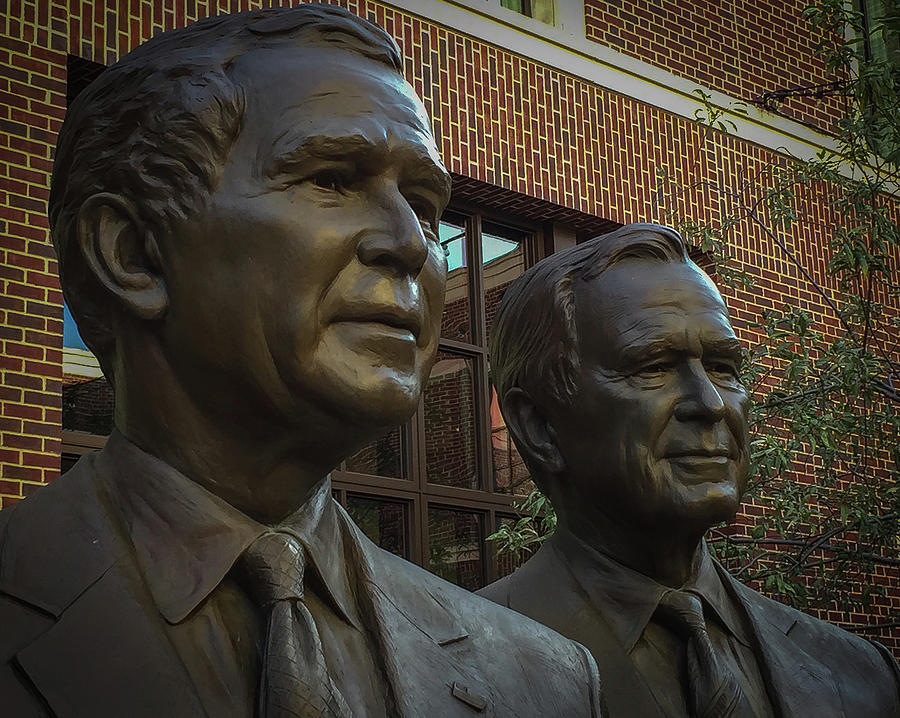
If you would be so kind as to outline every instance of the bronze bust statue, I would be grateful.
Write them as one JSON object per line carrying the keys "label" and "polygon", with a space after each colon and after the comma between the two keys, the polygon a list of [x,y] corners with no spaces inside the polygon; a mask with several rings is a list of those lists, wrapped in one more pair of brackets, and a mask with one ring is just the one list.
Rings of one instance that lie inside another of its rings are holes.
{"label": "bronze bust statue", "polygon": [[9,716],[222,717],[599,715],[599,689],[594,662],[586,649],[525,618],[471,594],[375,547],[332,499],[328,472],[345,456],[413,413],[435,356],[447,268],[436,229],[451,189],[424,109],[402,74],[400,51],[384,30],[337,7],[306,5],[209,18],[157,37],[124,56],[76,99],[59,136],[49,211],[66,300],[116,392],[115,431],[103,451],[83,458],[68,474],[0,516],[0,711]]}
{"label": "bronze bust statue", "polygon": [[496,318],[490,355],[492,374],[506,422],[536,484],[548,495],[558,513],[558,530],[522,568],[479,592],[586,645],[598,661],[611,717],[781,716],[785,718],[900,716],[898,666],[886,649],[767,598],[739,583],[711,558],[702,537],[710,526],[734,516],[746,486],[748,465],[747,394],[739,379],[741,347],[731,327],[725,304],[711,280],[690,260],[679,233],[659,225],[635,224],[553,255],[527,271],[507,290]]}

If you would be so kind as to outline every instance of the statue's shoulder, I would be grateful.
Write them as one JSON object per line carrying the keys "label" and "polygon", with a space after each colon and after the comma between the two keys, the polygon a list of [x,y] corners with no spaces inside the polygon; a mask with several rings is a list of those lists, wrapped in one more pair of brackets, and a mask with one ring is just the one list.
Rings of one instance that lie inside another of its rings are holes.
{"label": "statue's shoulder", "polygon": [[829,668],[845,691],[872,683],[885,693],[884,701],[900,711],[900,669],[894,656],[882,645],[763,595],[729,576],[730,581],[753,619],[759,621],[766,621],[784,635],[789,644],[801,648],[805,653]]}
{"label": "statue's shoulder", "polygon": [[116,540],[109,507],[102,497],[94,471],[92,456],[85,456],[69,472],[16,505],[0,512],[0,592],[57,615],[113,562]]}
{"label": "statue's shoulder", "polygon": [[[508,708],[504,715],[522,715],[526,705],[538,715],[602,716],[600,680],[595,661],[587,649],[537,621],[451,583],[399,557],[383,552],[377,571],[390,579],[382,582],[381,589],[401,611],[416,624],[426,614],[436,611],[445,615],[440,621],[419,623],[429,632],[433,626],[455,628],[453,635],[435,636],[439,643],[451,646],[457,642],[469,662],[494,686],[497,696],[502,696]],[[523,685],[544,687],[536,692],[523,691]]]}
{"label": "statue's shoulder", "polygon": [[78,509],[83,507],[88,494],[92,494],[93,482],[92,457],[88,455],[79,460],[73,468],[51,483],[41,487],[27,498],[0,512],[0,558],[12,551],[27,551],[29,547],[39,548],[42,543],[46,544],[48,536],[66,530],[70,523],[84,514]]}

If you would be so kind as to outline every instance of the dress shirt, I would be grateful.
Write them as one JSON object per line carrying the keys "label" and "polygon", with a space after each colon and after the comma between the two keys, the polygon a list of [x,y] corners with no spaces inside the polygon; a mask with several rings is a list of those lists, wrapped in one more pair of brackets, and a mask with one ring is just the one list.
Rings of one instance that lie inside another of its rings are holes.
{"label": "dress shirt", "polygon": [[[138,567],[165,624],[165,630],[192,679],[207,714],[219,718],[250,718],[255,715],[265,627],[255,605],[230,572],[236,561],[254,540],[273,527],[294,535],[308,553],[304,600],[320,633],[326,662],[333,680],[356,715],[384,716],[390,701],[386,682],[373,649],[373,639],[366,628],[353,592],[354,548],[343,532],[331,494],[330,477],[321,480],[302,507],[275,527],[260,524],[115,432],[95,464],[133,546]],[[128,466],[133,470],[120,474],[114,466]]]}
{"label": "dress shirt", "polygon": [[[688,712],[685,691],[684,642],[654,617],[659,602],[671,589],[592,548],[569,532],[562,532],[561,538],[572,573],[608,624],[611,631],[627,653],[636,670],[641,674],[667,718],[687,718]],[[705,543],[701,545],[694,577],[678,589],[692,592],[701,598],[708,632],[717,655],[737,677],[751,707],[758,718],[771,718],[774,713],[754,651],[752,636],[741,608],[722,582]]]}

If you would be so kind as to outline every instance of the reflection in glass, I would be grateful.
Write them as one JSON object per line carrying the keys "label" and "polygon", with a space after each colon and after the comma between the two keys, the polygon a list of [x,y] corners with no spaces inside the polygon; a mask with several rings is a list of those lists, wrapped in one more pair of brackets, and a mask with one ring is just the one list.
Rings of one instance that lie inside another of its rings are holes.
{"label": "reflection in glass", "polygon": [[402,474],[401,453],[401,428],[395,428],[385,435],[367,444],[345,460],[344,470],[351,472],[396,478],[404,478]]}
{"label": "reflection in glass", "polygon": [[439,227],[440,238],[448,263],[448,270],[444,309],[442,317],[441,336],[446,339],[469,342],[471,338],[471,319],[470,312],[468,266],[466,251],[466,232],[464,222],[443,219]]}
{"label": "reflection in glass", "polygon": [[474,383],[474,361],[445,352],[438,352],[437,360],[432,370],[424,395],[425,442],[426,456],[426,474],[428,482],[448,486],[478,488]]}
{"label": "reflection in glass", "polygon": [[429,542],[429,569],[439,576],[469,590],[476,590],[484,585],[484,552],[483,519],[482,515],[474,512],[467,512],[433,507],[428,510]]}
{"label": "reflection in glass", "polygon": [[69,431],[76,431],[105,436],[111,433],[114,423],[113,413],[114,407],[114,397],[112,387],[103,376],[87,380],[66,380],[62,390],[62,429]]}
{"label": "reflection in glass", "polygon": [[500,410],[495,389],[492,386],[492,395],[490,411],[491,427],[491,443],[494,486],[497,492],[522,496],[527,496],[534,488],[528,469],[518,451],[506,426]]}
{"label": "reflection in glass", "polygon": [[485,222],[482,227],[483,281],[484,285],[485,318],[489,338],[491,334],[493,321],[503,295],[510,283],[525,271],[524,245],[527,235],[520,231]]}
{"label": "reflection in glass", "polygon": [[[497,560],[498,578],[501,578],[511,573],[527,561],[536,551],[537,547],[532,548],[523,548],[518,557],[509,551],[497,553]],[[496,529],[506,526],[513,527],[518,519],[511,516],[498,516]]]}
{"label": "reflection in glass", "polygon": [[379,499],[358,495],[348,494],[346,502],[346,510],[357,525],[369,538],[381,548],[404,558],[409,559],[407,535],[407,506],[404,502]]}

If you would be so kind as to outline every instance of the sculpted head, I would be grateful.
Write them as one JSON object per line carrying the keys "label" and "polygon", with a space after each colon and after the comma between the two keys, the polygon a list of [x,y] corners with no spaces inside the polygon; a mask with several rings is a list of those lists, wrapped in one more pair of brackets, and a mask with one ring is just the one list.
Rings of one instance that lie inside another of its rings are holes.
{"label": "sculpted head", "polygon": [[614,530],[665,536],[672,531],[702,531],[734,514],[746,485],[748,463],[747,394],[739,379],[741,352],[721,296],[707,275],[689,259],[681,237],[673,229],[638,223],[550,256],[525,273],[507,290],[497,316],[490,355],[492,376],[508,426],[539,487],[551,498],[563,524],[577,534]]}
{"label": "sculpted head", "polygon": [[441,162],[425,109],[403,77],[400,51],[384,30],[337,7],[305,5],[209,18],[152,39],[111,66],[74,101],[60,134],[50,199],[50,219],[65,296],[85,339],[118,391],[123,383],[156,380],[133,375],[150,365],[166,367],[187,397],[207,414],[251,415],[263,422],[301,428],[321,417],[360,426],[394,424],[412,414],[436,352],[446,266],[436,227],[449,195],[449,178]]}

